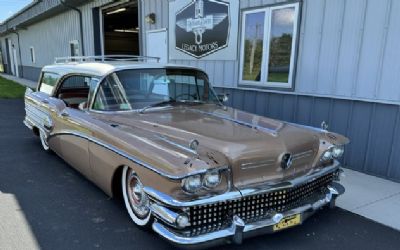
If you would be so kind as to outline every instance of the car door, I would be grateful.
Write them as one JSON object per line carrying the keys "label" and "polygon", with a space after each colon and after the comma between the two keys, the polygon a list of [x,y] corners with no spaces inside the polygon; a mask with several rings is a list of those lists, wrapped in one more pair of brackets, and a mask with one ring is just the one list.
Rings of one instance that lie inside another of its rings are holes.
{"label": "car door", "polygon": [[91,121],[92,119],[86,109],[83,108],[88,100],[89,86],[92,77],[81,75],[70,75],[67,77],[63,78],[56,92],[55,97],[67,104],[65,108],[58,117],[57,131],[54,132],[58,134],[62,158],[88,178],[92,180],[92,173],[89,161],[89,141],[93,135],[91,129]]}
{"label": "car door", "polygon": [[[25,124],[35,130],[34,131],[42,136],[47,140],[54,127],[54,119],[57,115],[65,106],[62,102],[52,97],[52,94],[54,90],[56,85],[60,78],[59,74],[51,72],[42,72],[40,78],[38,87],[36,91],[34,91],[28,88],[25,95],[25,109],[26,113],[25,120]],[[59,147],[58,140],[56,139],[52,141],[51,148],[57,152]]]}

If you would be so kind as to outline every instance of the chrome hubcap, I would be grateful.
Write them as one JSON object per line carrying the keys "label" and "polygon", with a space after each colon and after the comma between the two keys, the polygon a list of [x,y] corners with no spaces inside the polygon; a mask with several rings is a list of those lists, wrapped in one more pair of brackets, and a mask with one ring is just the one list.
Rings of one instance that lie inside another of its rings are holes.
{"label": "chrome hubcap", "polygon": [[141,218],[145,218],[149,213],[150,212],[149,207],[149,201],[147,196],[144,192],[142,183],[140,181],[135,174],[133,174],[131,170],[128,174],[127,183],[128,199],[129,197],[131,207],[136,215]]}

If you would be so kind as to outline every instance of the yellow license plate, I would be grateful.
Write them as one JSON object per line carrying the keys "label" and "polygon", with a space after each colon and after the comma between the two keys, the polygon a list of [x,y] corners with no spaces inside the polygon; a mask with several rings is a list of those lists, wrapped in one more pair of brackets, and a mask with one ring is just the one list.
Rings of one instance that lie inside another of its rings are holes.
{"label": "yellow license plate", "polygon": [[279,223],[274,225],[273,227],[273,231],[276,231],[284,229],[297,225],[301,223],[301,218],[300,214],[296,214],[294,215],[293,215],[283,218]]}

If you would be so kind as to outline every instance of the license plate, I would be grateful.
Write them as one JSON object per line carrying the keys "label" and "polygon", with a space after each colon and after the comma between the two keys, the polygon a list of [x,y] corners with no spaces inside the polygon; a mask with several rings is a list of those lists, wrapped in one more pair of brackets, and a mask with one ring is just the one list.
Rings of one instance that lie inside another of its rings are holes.
{"label": "license plate", "polygon": [[301,218],[300,214],[296,214],[294,215],[293,215],[283,218],[279,223],[274,225],[273,227],[273,231],[276,231],[284,229],[297,225],[301,223]]}

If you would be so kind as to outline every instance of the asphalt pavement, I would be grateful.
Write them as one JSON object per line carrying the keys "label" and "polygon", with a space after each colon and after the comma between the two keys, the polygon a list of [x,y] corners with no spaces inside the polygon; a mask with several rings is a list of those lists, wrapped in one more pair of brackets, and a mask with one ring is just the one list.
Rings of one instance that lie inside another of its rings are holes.
{"label": "asphalt pavement", "polygon": [[[21,241],[20,249],[32,249],[38,247],[44,249],[172,249],[171,245],[152,232],[140,230],[132,223],[121,201],[116,199],[111,199],[97,187],[72,168],[56,155],[42,151],[39,140],[23,125],[24,109],[22,100],[0,100],[0,205],[5,203],[5,197],[14,197],[16,206],[10,206],[0,210],[0,235],[9,241]],[[245,240],[241,246],[231,245],[218,247],[218,249],[377,249],[399,249],[400,243],[400,232],[344,210],[337,208],[332,210],[328,209],[323,209],[300,226],[274,234],[261,236]],[[16,218],[11,226],[4,223],[6,217],[13,214],[15,209],[27,221],[22,226],[30,229],[26,231],[36,241],[37,245],[31,241],[22,239],[23,235],[10,227],[19,228],[15,225],[22,222]],[[13,248],[5,242],[0,242],[0,249]],[[12,246],[18,246],[17,242]]]}

